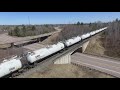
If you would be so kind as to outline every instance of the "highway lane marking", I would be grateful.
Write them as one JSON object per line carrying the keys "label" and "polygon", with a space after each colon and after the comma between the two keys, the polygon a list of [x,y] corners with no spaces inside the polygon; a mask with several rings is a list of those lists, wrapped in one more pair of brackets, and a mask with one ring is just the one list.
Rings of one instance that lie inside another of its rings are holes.
{"label": "highway lane marking", "polygon": [[[82,64],[83,63],[85,66],[85,64],[89,66],[94,66],[92,67],[98,68],[109,71],[116,73],[118,73],[120,76],[120,72],[119,72],[112,70],[108,69],[98,66],[93,65],[91,64],[80,62],[76,61],[77,62]],[[99,70],[98,69],[98,71],[99,71]],[[106,71],[106,73],[107,73],[107,72]],[[110,73],[109,72],[109,74],[110,74]]]}
{"label": "highway lane marking", "polygon": [[83,55],[90,58],[98,59],[104,61],[111,62],[116,64],[120,64],[120,62],[118,61],[105,60],[98,58],[100,57],[96,58],[98,57],[93,57],[88,55],[82,54],[79,55]]}

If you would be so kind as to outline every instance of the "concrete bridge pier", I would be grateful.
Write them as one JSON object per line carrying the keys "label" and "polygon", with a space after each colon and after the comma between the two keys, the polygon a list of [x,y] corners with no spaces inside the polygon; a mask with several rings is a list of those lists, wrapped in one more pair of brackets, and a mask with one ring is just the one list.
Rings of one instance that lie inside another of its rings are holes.
{"label": "concrete bridge pier", "polygon": [[89,43],[89,41],[85,42],[81,47],[82,47],[82,53],[85,52],[86,49]]}
{"label": "concrete bridge pier", "polygon": [[78,47],[78,49],[71,52],[67,54],[62,56],[62,57],[59,58],[54,61],[54,64],[70,64],[71,62],[71,55],[77,51],[78,50],[79,52],[79,48],[81,53],[82,51],[82,53],[86,50],[87,46],[89,43],[89,41],[88,41],[86,42],[82,45],[83,46]]}
{"label": "concrete bridge pier", "polygon": [[71,62],[71,53],[69,53],[61,57],[56,60],[55,60],[54,64],[70,64]]}

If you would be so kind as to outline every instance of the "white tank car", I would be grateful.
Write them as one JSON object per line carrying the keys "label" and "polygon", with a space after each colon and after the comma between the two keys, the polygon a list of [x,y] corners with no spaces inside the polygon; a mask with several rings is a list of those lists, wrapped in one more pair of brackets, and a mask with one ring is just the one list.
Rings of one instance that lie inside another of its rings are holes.
{"label": "white tank car", "polygon": [[103,28],[105,29],[109,28],[107,27]]}
{"label": "white tank car", "polygon": [[45,48],[40,49],[32,52],[30,53],[28,53],[27,58],[28,62],[33,63],[36,61],[37,61],[46,57],[50,55],[63,49],[64,48],[64,44],[60,42],[56,43],[58,44],[51,45]]}
{"label": "white tank car", "polygon": [[102,28],[102,30],[100,31],[102,31],[108,28],[109,27],[104,27],[106,28]]}
{"label": "white tank car", "polygon": [[99,33],[100,32],[103,30],[99,29]]}
{"label": "white tank car", "polygon": [[98,29],[100,30],[100,32],[104,30],[104,28]]}
{"label": "white tank car", "polygon": [[77,36],[78,37],[74,37],[65,41],[65,45],[68,46],[70,46],[80,41],[81,41],[81,37]]}
{"label": "white tank car", "polygon": [[96,30],[96,33],[99,33],[99,30]]}
{"label": "white tank car", "polygon": [[95,31],[91,31],[90,34],[91,35],[95,35]]}
{"label": "white tank car", "polygon": [[97,32],[98,34],[100,31],[100,29],[98,29]]}
{"label": "white tank car", "polygon": [[104,28],[102,28],[98,30],[96,30],[96,33],[98,33],[108,28],[106,27]]}
{"label": "white tank car", "polygon": [[98,33],[96,29],[95,32],[96,35]]}
{"label": "white tank car", "polygon": [[100,31],[103,31],[105,29],[100,29]]}
{"label": "white tank car", "polygon": [[19,57],[18,59],[17,56],[14,57],[8,60],[4,60],[0,65],[0,77],[6,76],[7,75],[11,73],[20,69],[21,67],[22,69],[22,64]]}
{"label": "white tank car", "polygon": [[88,34],[84,34],[80,37],[83,39],[87,39],[86,38],[90,37],[90,33],[86,33]]}
{"label": "white tank car", "polygon": [[99,29],[99,33],[100,32],[104,30],[108,28],[106,27]]}

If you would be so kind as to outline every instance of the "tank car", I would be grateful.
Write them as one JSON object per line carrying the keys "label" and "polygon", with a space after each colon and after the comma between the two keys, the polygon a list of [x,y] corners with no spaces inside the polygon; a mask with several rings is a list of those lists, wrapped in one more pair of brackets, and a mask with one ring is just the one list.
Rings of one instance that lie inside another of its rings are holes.
{"label": "tank car", "polygon": [[65,47],[63,43],[61,42],[56,43],[58,44],[51,45],[47,47],[41,49],[31,52],[30,51],[27,55],[27,60],[29,63],[33,63],[48,56],[57,52],[61,50]]}
{"label": "tank car", "polygon": [[97,33],[95,34],[99,33],[99,30],[94,31]]}
{"label": "tank car", "polygon": [[109,27],[105,27],[101,29],[99,30],[102,31],[108,28]]}
{"label": "tank car", "polygon": [[83,34],[81,37],[83,40],[89,37],[90,37],[90,33],[86,33],[88,34]]}
{"label": "tank car", "polygon": [[81,41],[81,37],[79,36],[75,37],[74,37],[65,41],[65,44],[67,47],[72,45],[80,41]]}
{"label": "tank car", "polygon": [[19,59],[16,55],[15,57],[10,58],[12,59],[7,60],[7,59],[3,61],[0,65],[0,77],[6,76],[7,75],[22,68],[22,62],[21,64],[20,57]]}
{"label": "tank car", "polygon": [[91,31],[90,33],[91,37],[93,35],[95,35],[95,31]]}

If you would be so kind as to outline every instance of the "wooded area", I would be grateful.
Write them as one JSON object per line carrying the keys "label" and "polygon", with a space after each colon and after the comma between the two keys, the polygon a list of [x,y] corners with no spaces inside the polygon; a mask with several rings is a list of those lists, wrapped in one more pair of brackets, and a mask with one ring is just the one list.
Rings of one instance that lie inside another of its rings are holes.
{"label": "wooded area", "polygon": [[41,26],[43,25],[40,26],[30,25],[27,26],[23,25],[22,26],[18,26],[14,27],[14,29],[8,31],[8,34],[12,36],[16,36],[20,37],[31,36],[38,35],[51,32],[56,30],[54,28],[53,26],[45,25]]}
{"label": "wooded area", "polygon": [[116,19],[115,21],[111,22],[108,23],[108,28],[102,36],[105,37],[101,40],[103,41],[103,45],[106,50],[105,54],[109,56],[116,57],[120,57],[120,20]]}
{"label": "wooded area", "polygon": [[107,25],[100,22],[92,23],[85,24],[83,23],[79,23],[79,22],[76,24],[72,24],[64,25],[61,32],[60,33],[57,38],[52,41],[55,43],[59,41],[63,41],[76,36],[79,35],[81,35],[94,30],[99,29]]}

